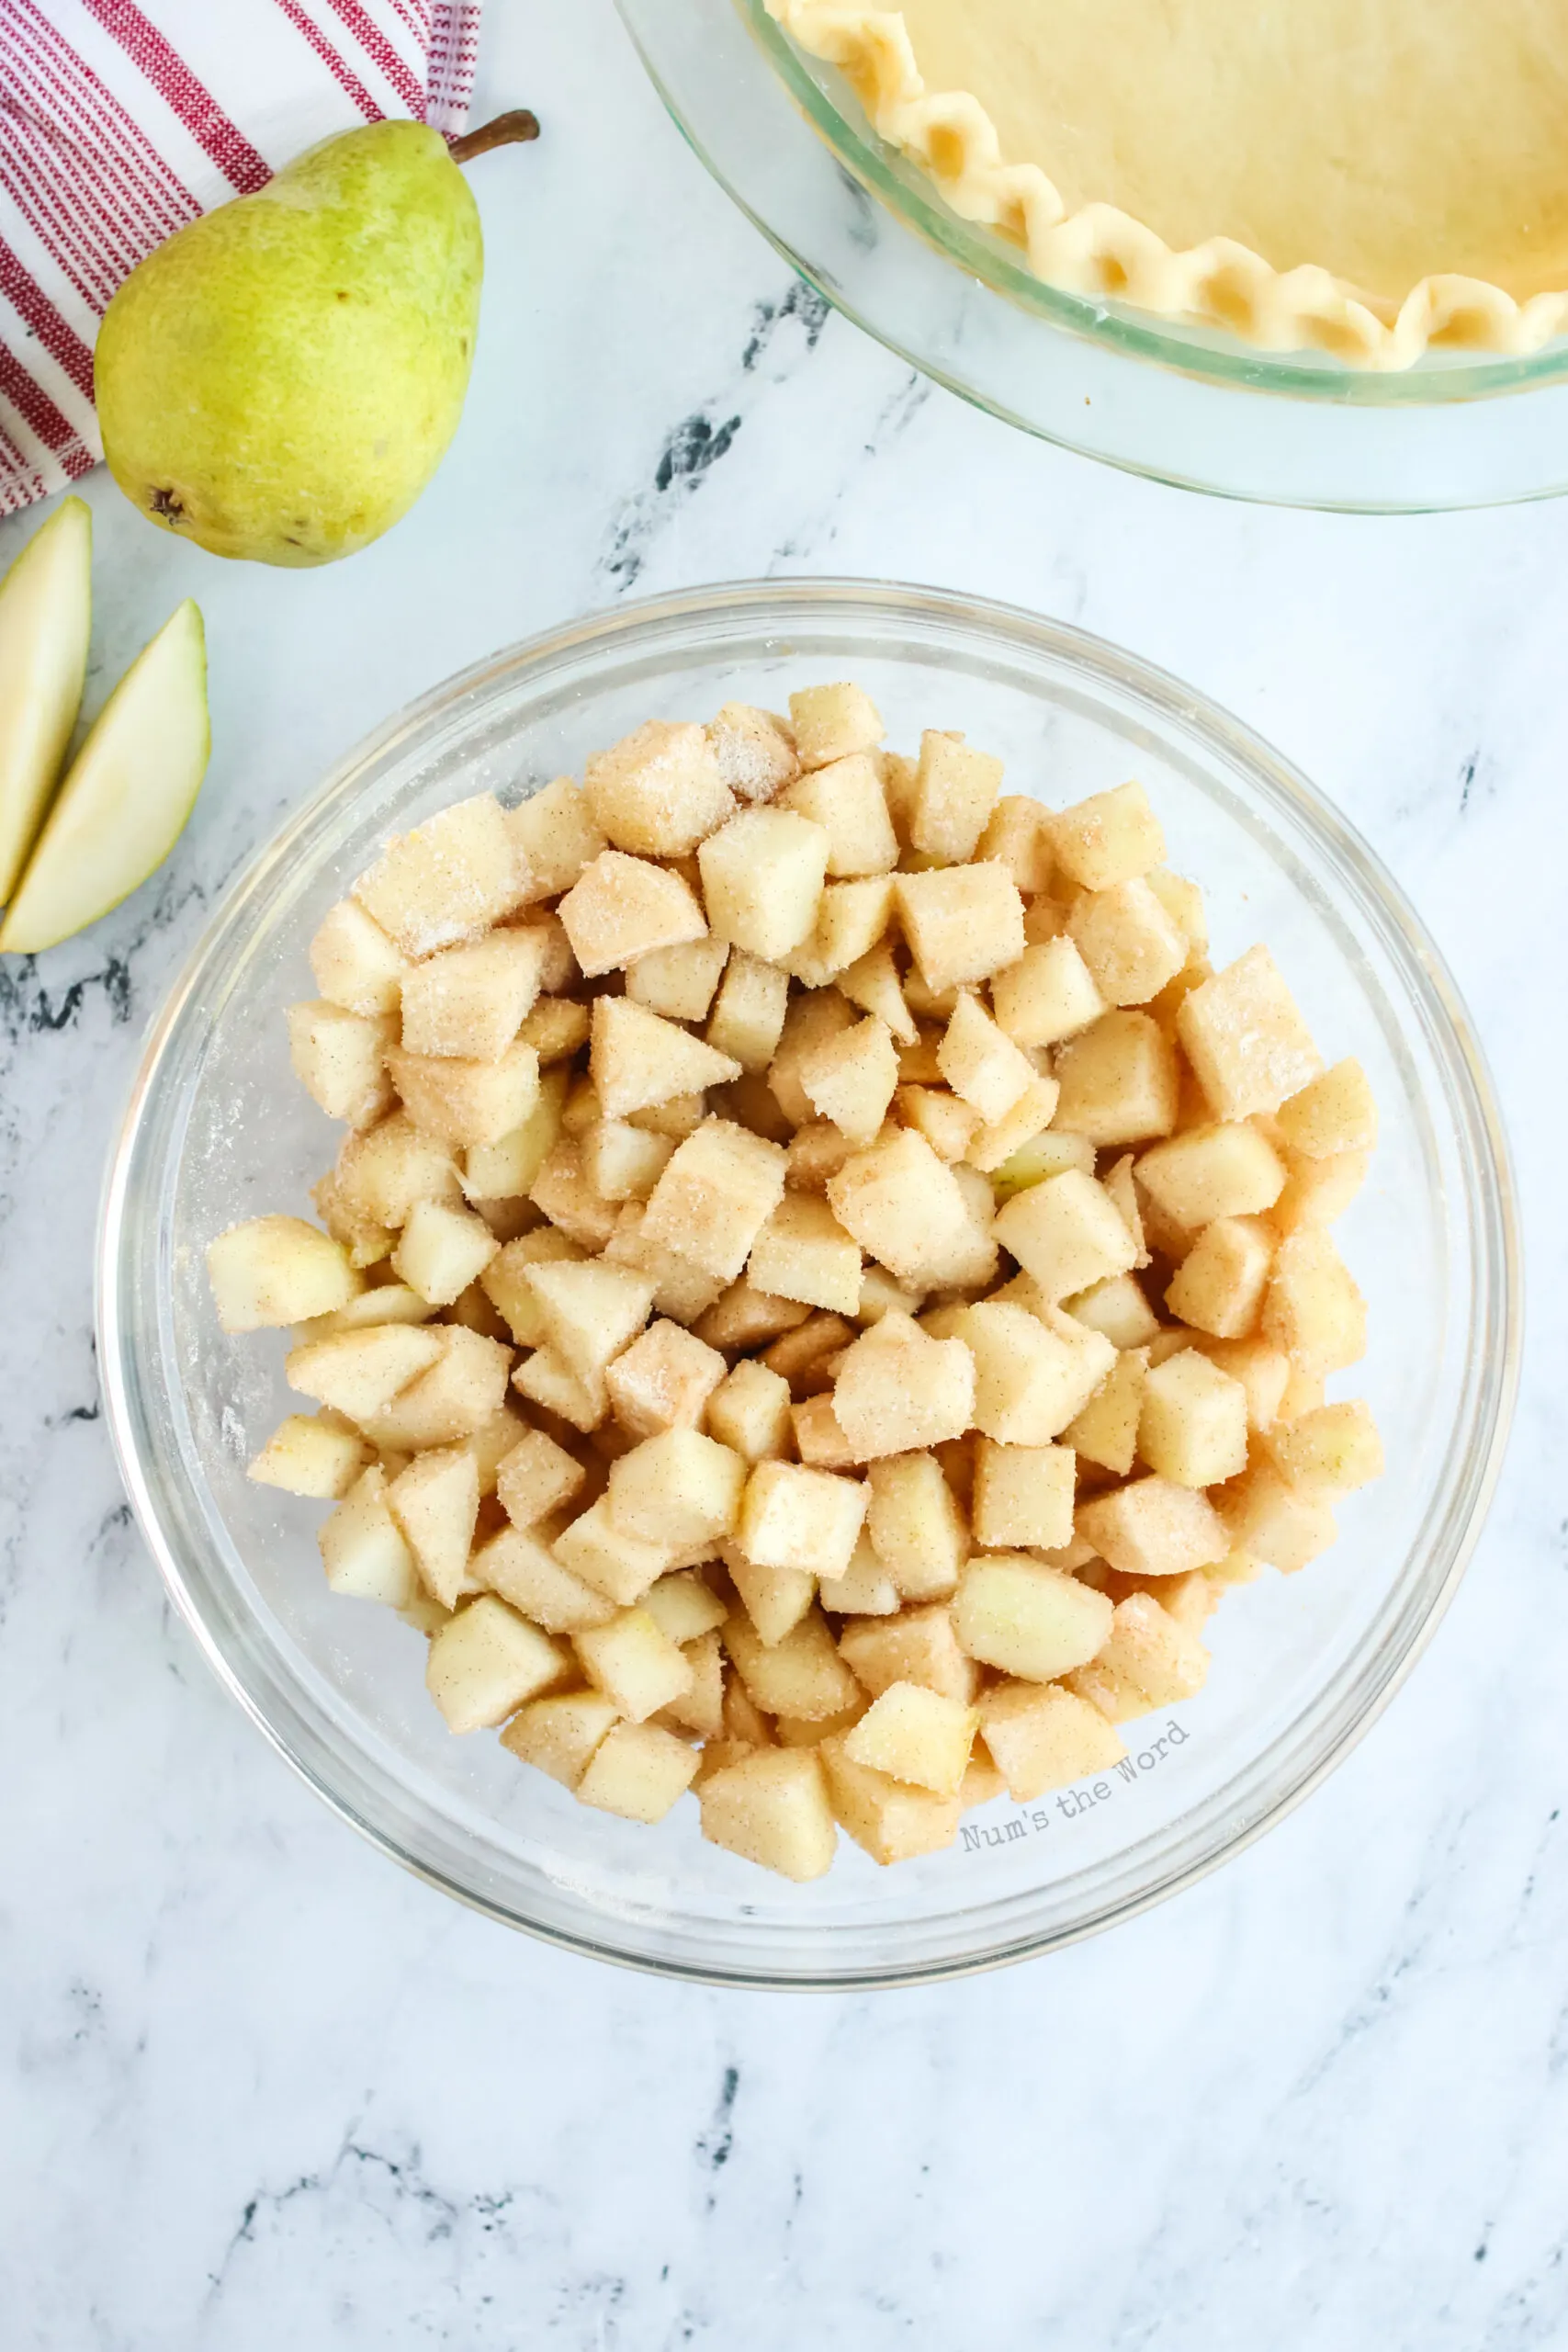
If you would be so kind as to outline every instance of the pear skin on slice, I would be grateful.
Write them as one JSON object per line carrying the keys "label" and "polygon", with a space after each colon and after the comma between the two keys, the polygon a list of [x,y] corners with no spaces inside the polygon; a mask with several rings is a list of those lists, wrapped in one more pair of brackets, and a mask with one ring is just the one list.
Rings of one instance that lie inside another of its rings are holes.
{"label": "pear skin on slice", "polygon": [[0,907],[9,901],[61,775],[79,710],[87,664],[91,616],[92,512],[79,497],[67,498],[26,546],[0,582]]}
{"label": "pear skin on slice", "polygon": [[210,747],[203,624],[197,605],[187,598],[137,658],[106,704],[65,779],[0,929],[0,952],[37,953],[57,944],[108,912],[152,874],[166,856],[186,822],[209,761]]}

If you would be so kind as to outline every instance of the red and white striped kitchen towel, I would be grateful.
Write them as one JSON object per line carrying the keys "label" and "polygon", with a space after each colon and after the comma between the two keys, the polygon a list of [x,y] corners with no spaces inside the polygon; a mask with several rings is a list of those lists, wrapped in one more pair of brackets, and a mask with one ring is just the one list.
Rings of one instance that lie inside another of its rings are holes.
{"label": "red and white striped kitchen towel", "polygon": [[413,116],[453,136],[464,129],[475,70],[481,0],[0,0],[0,514],[12,512],[78,478],[102,457],[92,401],[92,352],[101,315],[118,285],[148,252],[203,211],[263,185],[274,171],[325,135],[388,116]]}

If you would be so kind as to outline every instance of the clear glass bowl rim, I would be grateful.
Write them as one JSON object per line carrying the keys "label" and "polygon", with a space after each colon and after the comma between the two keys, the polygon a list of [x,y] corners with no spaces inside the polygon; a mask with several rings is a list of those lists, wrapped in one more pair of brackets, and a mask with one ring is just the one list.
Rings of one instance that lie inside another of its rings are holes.
{"label": "clear glass bowl rim", "polygon": [[[416,1876],[486,1916],[569,1951],[671,1978],[757,1989],[838,1991],[897,1986],[970,1975],[1084,1939],[1191,1885],[1270,1829],[1329,1774],[1381,1713],[1424,1649],[1467,1566],[1500,1474],[1518,1380],[1522,1331],[1521,1241],[1507,1145],[1483,1051],[1440,953],[1374,853],[1314,786],[1250,729],[1179,679],[1089,633],[1001,603],[907,583],[823,578],[739,581],[638,601],[581,618],[497,652],[435,686],[360,742],[262,847],[230,888],[152,1023],[104,1178],[96,1257],[96,1338],[107,1420],[126,1491],[170,1597],[220,1684],[292,1769],[345,1822]],[[1247,770],[1253,786],[1314,831],[1396,956],[1441,1050],[1464,1161],[1464,1201],[1475,1258],[1472,1337],[1483,1323],[1493,1336],[1473,1394],[1463,1459],[1429,1566],[1426,1609],[1371,1661],[1308,1761],[1249,1804],[1227,1830],[1088,1917],[959,1957],[800,1974],[650,1953],[528,1917],[500,1897],[407,1849],[333,1776],[325,1741],[287,1692],[266,1707],[224,1644],[221,1599],[205,1584],[202,1559],[182,1538],[171,1473],[139,1443],[140,1397],[156,1338],[142,1328],[134,1306],[134,1246],[147,1183],[141,1164],[168,1058],[209,972],[304,840],[380,770],[441,730],[468,698],[536,681],[588,651],[693,643],[706,627],[745,617],[753,640],[851,616],[894,630],[903,621],[1070,663]]]}
{"label": "clear glass bowl rim", "polygon": [[863,130],[824,90],[810,69],[831,72],[798,50],[769,14],[765,0],[734,0],[767,62],[843,168],[927,243],[1019,307],[1071,334],[1136,358],[1219,384],[1340,406],[1383,408],[1438,406],[1496,397],[1561,381],[1568,375],[1568,337],[1559,337],[1529,356],[1436,351],[1407,369],[1386,371],[1351,367],[1325,354],[1276,353],[1190,323],[1168,322],[1116,299],[1078,296],[1036,277],[1005,240],[954,213],[924,175],[866,125]]}

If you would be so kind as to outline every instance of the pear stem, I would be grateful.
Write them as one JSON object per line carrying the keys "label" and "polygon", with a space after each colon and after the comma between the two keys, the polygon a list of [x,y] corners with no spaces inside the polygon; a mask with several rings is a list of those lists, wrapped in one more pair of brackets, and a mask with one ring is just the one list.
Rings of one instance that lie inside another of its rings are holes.
{"label": "pear stem", "polygon": [[540,135],[537,118],[528,109],[520,108],[509,111],[451,142],[448,152],[456,164],[462,166],[474,158],[502,145],[533,141]]}

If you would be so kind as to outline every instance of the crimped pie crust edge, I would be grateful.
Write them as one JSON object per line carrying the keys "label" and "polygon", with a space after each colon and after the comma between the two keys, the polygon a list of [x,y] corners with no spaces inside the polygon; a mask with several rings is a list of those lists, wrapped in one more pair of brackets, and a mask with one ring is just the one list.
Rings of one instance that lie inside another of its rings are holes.
{"label": "crimped pie crust edge", "polygon": [[919,164],[960,219],[994,230],[1021,245],[1032,274],[1057,288],[1093,300],[1113,299],[1161,317],[1191,319],[1267,350],[1321,349],[1355,367],[1391,372],[1409,368],[1431,346],[1527,356],[1568,329],[1568,291],[1541,293],[1522,303],[1488,280],[1450,273],[1421,278],[1396,310],[1313,264],[1280,272],[1247,245],[1224,236],[1176,252],[1150,228],[1111,204],[1089,203],[1070,215],[1056,187],[1039,164],[1007,163],[988,111],[968,92],[928,92],[901,13],[844,6],[840,0],[764,0],[769,13],[802,49],[846,74],[879,136]]}

